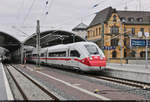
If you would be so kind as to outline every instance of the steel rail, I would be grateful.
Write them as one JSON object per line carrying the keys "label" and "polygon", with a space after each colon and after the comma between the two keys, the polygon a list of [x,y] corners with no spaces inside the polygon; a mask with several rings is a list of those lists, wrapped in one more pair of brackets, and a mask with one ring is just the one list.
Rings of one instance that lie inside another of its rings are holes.
{"label": "steel rail", "polygon": [[18,83],[10,71],[7,65],[5,65],[5,67],[7,70],[9,74],[13,80],[15,84],[19,90],[21,94],[24,99],[25,100],[29,100],[26,95],[23,91],[23,90]]}
{"label": "steel rail", "polygon": [[134,87],[143,89],[147,87],[145,86],[149,86],[150,88],[150,86],[147,82],[147,84],[145,83],[134,81],[126,79],[118,78],[106,76],[92,76],[95,78],[104,80],[113,82],[126,85]]}
{"label": "steel rail", "polygon": [[59,98],[58,98],[50,92],[44,88],[44,87],[40,85],[28,76],[17,68],[16,66],[10,65],[14,68],[24,76],[33,83],[37,86],[44,92],[53,99],[55,100],[59,100]]}
{"label": "steel rail", "polygon": [[72,70],[58,69],[64,71],[65,71],[76,74],[81,75],[82,75],[95,78],[98,79],[104,80],[116,83],[129,86],[139,88],[146,90],[148,89],[149,91],[150,87],[150,83],[146,83],[138,81],[126,79],[114,77],[102,75],[100,76],[87,73],[82,72],[84,73],[79,72],[81,71],[76,72],[75,70],[75,72]]}

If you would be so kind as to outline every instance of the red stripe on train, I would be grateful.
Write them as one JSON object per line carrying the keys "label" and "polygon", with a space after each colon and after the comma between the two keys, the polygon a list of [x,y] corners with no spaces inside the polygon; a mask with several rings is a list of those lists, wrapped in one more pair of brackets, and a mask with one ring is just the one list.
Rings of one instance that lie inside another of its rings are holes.
{"label": "red stripe on train", "polygon": [[[102,66],[106,66],[106,58],[99,59],[101,58],[99,57],[94,58],[96,57],[92,57],[92,59],[91,61],[89,57],[87,58],[86,58],[79,60],[81,59],[74,58],[74,61],[76,61],[88,66],[96,66],[97,67]],[[39,58],[42,60],[47,60],[45,59],[50,60],[62,60],[69,61],[73,59],[70,58]],[[38,59],[36,58],[31,58],[34,59]]]}

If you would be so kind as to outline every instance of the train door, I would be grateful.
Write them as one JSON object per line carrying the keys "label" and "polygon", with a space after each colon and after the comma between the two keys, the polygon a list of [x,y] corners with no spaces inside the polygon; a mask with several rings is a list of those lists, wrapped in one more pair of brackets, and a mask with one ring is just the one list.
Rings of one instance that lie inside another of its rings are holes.
{"label": "train door", "polygon": [[48,54],[48,48],[45,53],[45,63],[48,64],[47,59],[49,55]]}
{"label": "train door", "polygon": [[70,64],[71,68],[76,69],[80,69],[79,66],[79,62],[78,61],[80,58],[80,53],[76,50],[72,50],[74,49],[70,50],[70,59],[71,57]]}

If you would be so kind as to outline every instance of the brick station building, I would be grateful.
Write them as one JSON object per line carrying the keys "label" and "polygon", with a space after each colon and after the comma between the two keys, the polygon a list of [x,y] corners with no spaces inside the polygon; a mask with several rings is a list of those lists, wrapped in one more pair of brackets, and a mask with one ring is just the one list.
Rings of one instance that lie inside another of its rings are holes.
{"label": "brick station building", "polygon": [[[150,32],[150,12],[144,11],[123,11],[117,10],[111,7],[108,7],[97,13],[95,17],[90,24],[87,29],[87,39],[94,42],[101,48],[103,48],[103,50],[106,56],[109,60],[109,62],[121,63],[119,62],[122,61],[122,63],[129,63],[129,60],[136,60],[134,61],[140,60],[144,60],[145,58],[145,49],[146,49],[144,45],[136,46],[131,46],[131,41],[135,40],[134,39],[139,42],[140,40],[143,44],[145,40],[144,32]],[[148,57],[150,57],[150,46],[148,49]],[[147,38],[150,39],[150,37]],[[150,45],[150,40],[149,43]],[[109,51],[108,49],[109,47]]]}

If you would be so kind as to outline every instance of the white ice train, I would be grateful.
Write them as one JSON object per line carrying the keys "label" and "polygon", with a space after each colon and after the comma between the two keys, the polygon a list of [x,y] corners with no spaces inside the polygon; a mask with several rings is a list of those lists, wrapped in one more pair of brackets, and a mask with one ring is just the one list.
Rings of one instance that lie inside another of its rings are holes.
{"label": "white ice train", "polygon": [[[106,59],[103,53],[99,47],[95,44],[91,42],[75,42],[77,43],[67,44],[63,44],[49,47],[43,48],[41,49],[40,54],[40,63],[42,64],[46,64],[50,65],[59,66],[61,68],[67,68],[79,70],[84,71],[100,71],[101,69],[106,67]],[[37,59],[37,55],[36,50],[33,50],[32,53],[27,56],[27,61],[31,61],[36,63]]]}

